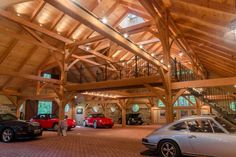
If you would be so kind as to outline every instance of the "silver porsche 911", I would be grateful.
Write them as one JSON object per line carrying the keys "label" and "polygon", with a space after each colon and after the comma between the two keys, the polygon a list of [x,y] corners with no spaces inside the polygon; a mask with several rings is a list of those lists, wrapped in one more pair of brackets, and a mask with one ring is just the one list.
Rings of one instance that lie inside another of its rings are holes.
{"label": "silver porsche 911", "polygon": [[155,149],[161,157],[179,157],[182,155],[198,156],[223,157],[236,157],[236,126],[222,118],[213,116],[193,116],[189,117],[186,117],[172,123],[154,131],[154,132],[141,140],[143,144],[150,149]]}

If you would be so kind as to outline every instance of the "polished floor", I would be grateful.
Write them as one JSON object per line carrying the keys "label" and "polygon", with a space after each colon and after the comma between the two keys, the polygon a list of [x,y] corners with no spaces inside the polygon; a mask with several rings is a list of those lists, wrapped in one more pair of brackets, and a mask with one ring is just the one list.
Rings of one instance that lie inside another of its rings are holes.
{"label": "polished floor", "polygon": [[147,150],[141,143],[141,138],[150,133],[159,126],[142,126],[137,127],[133,126],[125,128],[121,128],[120,126],[116,126],[111,129],[98,129],[78,127],[68,132],[68,136],[64,137],[57,137],[56,132],[50,131],[44,131],[43,136],[37,139],[31,140],[19,140],[15,142],[7,144],[3,143],[0,143],[0,157],[135,157],[156,156],[156,155],[146,151]]}

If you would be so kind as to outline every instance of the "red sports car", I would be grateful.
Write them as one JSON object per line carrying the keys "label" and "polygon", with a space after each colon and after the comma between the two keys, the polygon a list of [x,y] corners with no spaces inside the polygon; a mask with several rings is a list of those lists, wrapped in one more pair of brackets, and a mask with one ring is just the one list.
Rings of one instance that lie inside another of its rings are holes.
{"label": "red sports car", "polygon": [[90,114],[86,117],[85,118],[84,122],[83,123],[84,128],[86,126],[91,126],[95,128],[102,127],[107,127],[112,128],[112,127],[114,124],[112,120],[113,119],[107,118],[103,115],[105,114],[97,113],[92,113],[94,114]]}
{"label": "red sports car", "polygon": [[[55,114],[40,114],[34,117],[29,121],[33,122],[37,122],[40,123],[41,127],[45,129],[50,129],[57,130],[58,126],[59,119],[58,118]],[[72,119],[68,118],[67,119],[67,127],[69,131],[70,129],[75,127],[76,125],[76,121]]]}

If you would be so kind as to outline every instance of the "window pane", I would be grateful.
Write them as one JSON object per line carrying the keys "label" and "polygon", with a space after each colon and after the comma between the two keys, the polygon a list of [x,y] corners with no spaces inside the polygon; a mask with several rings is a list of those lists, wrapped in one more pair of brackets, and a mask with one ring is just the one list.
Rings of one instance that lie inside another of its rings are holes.
{"label": "window pane", "polygon": [[194,120],[192,121],[188,121],[187,124],[189,128],[190,132],[196,132],[209,133],[213,133],[213,131],[209,121],[207,120]]}
{"label": "window pane", "polygon": [[52,102],[50,101],[39,101],[38,104],[38,114],[51,114],[52,112]]}
{"label": "window pane", "polygon": [[216,123],[211,120],[210,121],[210,122],[215,133],[224,133],[224,132]]}
{"label": "window pane", "polygon": [[171,128],[169,129],[178,131],[183,130],[187,130],[187,126],[185,122],[181,122],[181,123],[176,124],[171,127]]}

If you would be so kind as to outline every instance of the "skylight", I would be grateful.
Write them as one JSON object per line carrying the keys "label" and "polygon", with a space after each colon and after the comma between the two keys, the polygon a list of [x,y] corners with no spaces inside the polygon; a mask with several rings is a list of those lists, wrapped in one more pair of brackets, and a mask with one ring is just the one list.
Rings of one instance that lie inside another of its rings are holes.
{"label": "skylight", "polygon": [[122,21],[119,25],[121,28],[124,28],[139,24],[144,22],[144,19],[140,17],[133,14],[131,14],[129,13]]}

